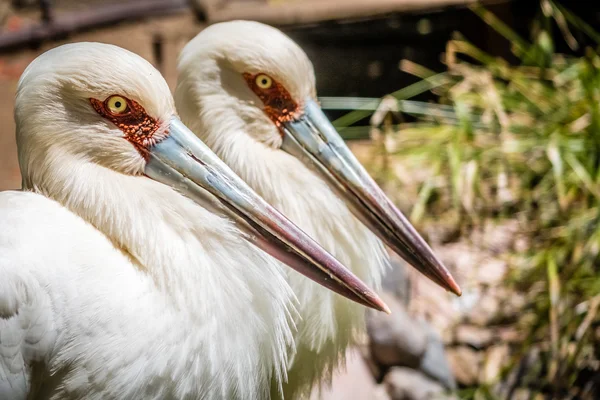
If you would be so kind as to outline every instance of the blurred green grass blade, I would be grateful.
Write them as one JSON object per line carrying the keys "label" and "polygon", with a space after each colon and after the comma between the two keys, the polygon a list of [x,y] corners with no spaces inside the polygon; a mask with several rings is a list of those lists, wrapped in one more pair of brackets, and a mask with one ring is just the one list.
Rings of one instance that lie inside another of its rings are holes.
{"label": "blurred green grass blade", "polygon": [[568,24],[563,13],[556,7],[552,3],[550,0],[541,0],[542,9],[546,15],[552,17],[561,31],[564,39],[569,46],[572,50],[578,50],[579,45],[575,38],[569,29]]}
{"label": "blurred green grass blade", "polygon": [[426,210],[426,205],[430,198],[435,187],[435,183],[436,178],[440,171],[441,161],[436,161],[432,169],[432,176],[424,184],[420,190],[418,196],[417,200],[411,212],[410,216],[410,220],[414,223],[420,222],[424,215]]}
{"label": "blurred green grass blade", "polygon": [[371,126],[352,126],[354,127],[349,127],[340,132],[340,136],[345,140],[349,141],[356,140],[365,140],[370,138],[370,134]]}
{"label": "blurred green grass blade", "polygon": [[585,168],[577,159],[573,154],[566,154],[565,159],[571,167],[577,176],[584,185],[587,190],[598,199],[600,199],[600,192],[598,188]]}
{"label": "blurred green grass blade", "polygon": [[552,6],[558,10],[565,17],[567,21],[590,37],[592,39],[598,44],[600,44],[600,34],[592,26],[587,23],[581,18],[570,11],[560,4],[552,0],[550,0]]}
{"label": "blurred green grass blade", "polygon": [[460,208],[460,196],[462,189],[462,168],[460,146],[457,142],[452,142],[447,148],[451,178],[452,188],[452,199],[453,205],[456,209]]}
{"label": "blurred green grass blade", "polygon": [[556,183],[556,188],[559,204],[563,210],[567,207],[567,203],[565,191],[565,185],[563,177],[564,173],[562,158],[556,140],[552,140],[549,144],[546,151],[548,158],[552,165],[554,176]]}
{"label": "blurred green grass blade", "polygon": [[528,50],[530,46],[528,42],[526,41],[512,29],[498,18],[492,13],[479,4],[476,4],[469,7],[476,14],[485,22],[497,32],[504,37],[516,47],[518,51],[518,56],[524,55]]}
{"label": "blurred green grass blade", "polygon": [[[407,114],[417,116],[425,116],[435,118],[441,118],[454,122],[458,117],[453,107],[447,105],[431,103],[420,101],[398,100],[398,111]],[[329,97],[325,96],[318,99],[323,110],[366,110],[375,111],[381,99],[354,97]],[[477,121],[477,115],[472,115],[475,124]]]}
{"label": "blurred green grass blade", "polygon": [[548,379],[551,380],[555,377],[558,367],[558,351],[560,332],[558,320],[559,316],[560,284],[556,262],[553,251],[547,258],[547,269],[548,287],[550,303],[549,311],[550,329],[550,333],[552,356],[549,363],[548,372]]}
{"label": "blurred green grass blade", "polygon": [[483,64],[491,68],[499,64],[502,66],[506,66],[504,60],[496,58],[478,48],[464,39],[455,39],[450,42],[449,46],[451,51],[457,52],[468,56],[474,60],[478,61]]}
{"label": "blurred green grass blade", "polygon": [[375,111],[381,99],[377,98],[357,97],[341,97],[323,96],[319,96],[318,99],[322,109],[327,110],[356,110],[358,109]]}
{"label": "blurred green grass blade", "polygon": [[[446,73],[440,73],[430,78],[423,80],[417,82],[404,88],[390,94],[397,99],[401,100],[413,97],[450,82]],[[364,105],[363,109],[353,111],[332,122],[334,126],[339,129],[345,128],[372,114],[374,112],[371,110],[379,105],[379,99],[378,101]]]}

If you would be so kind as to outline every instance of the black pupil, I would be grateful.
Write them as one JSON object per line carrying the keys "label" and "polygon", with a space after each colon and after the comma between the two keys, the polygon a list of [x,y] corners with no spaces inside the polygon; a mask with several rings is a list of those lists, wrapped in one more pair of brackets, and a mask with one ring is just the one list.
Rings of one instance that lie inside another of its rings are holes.
{"label": "black pupil", "polygon": [[115,102],[115,106],[116,108],[120,108],[121,107],[121,103],[122,102],[119,101]]}
{"label": "black pupil", "polygon": [[262,84],[266,86],[268,82],[266,78],[263,78],[262,80]]}

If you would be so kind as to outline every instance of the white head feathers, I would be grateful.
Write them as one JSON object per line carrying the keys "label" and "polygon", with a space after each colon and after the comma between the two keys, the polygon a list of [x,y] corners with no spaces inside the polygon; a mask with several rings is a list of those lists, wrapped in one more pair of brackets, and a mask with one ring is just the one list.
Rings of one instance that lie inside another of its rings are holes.
{"label": "white head feathers", "polygon": [[143,167],[143,160],[131,144],[122,139],[123,134],[115,125],[100,117],[90,105],[90,97],[103,101],[111,95],[121,95],[141,103],[148,114],[159,121],[168,121],[175,112],[174,103],[167,84],[158,71],[146,60],[128,51],[113,45],[97,43],[76,43],[64,45],[46,52],[34,60],[27,68],[19,81],[15,106],[15,117],[17,125],[17,142],[19,149],[21,167],[25,182],[36,172],[35,167],[41,158],[51,159],[67,152],[74,156],[90,159],[97,163],[125,173],[140,173]]}

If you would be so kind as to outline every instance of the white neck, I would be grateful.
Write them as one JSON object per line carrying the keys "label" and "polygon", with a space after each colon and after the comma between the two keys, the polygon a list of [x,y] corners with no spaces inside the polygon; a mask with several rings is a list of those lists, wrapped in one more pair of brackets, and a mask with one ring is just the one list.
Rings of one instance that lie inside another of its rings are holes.
{"label": "white neck", "polygon": [[[183,122],[189,127],[243,179],[257,192],[350,269],[368,285],[377,289],[380,285],[382,272],[388,263],[388,257],[382,244],[370,231],[355,218],[342,200],[338,198],[322,179],[307,168],[297,159],[282,151],[255,140],[248,132],[241,118],[235,116],[232,109],[214,107],[222,104],[227,95],[213,88],[212,93],[206,91],[199,99],[186,88],[192,87],[181,81],[174,97]],[[288,274],[288,280],[300,302],[300,314],[303,320],[298,322],[299,333],[295,335],[298,350],[289,374],[290,381],[288,394],[306,392],[311,385],[331,374],[332,369],[342,360],[346,347],[357,340],[358,334],[364,331],[364,307],[355,304],[319,286],[291,270]]]}
{"label": "white neck", "polygon": [[89,162],[67,157],[48,157],[49,162],[45,168],[37,168],[24,180],[26,187],[56,200],[91,224],[110,239],[116,247],[126,253],[135,264],[152,278],[157,290],[163,293],[177,312],[187,315],[186,326],[192,325],[191,331],[181,333],[186,338],[185,349],[172,348],[172,357],[201,357],[203,366],[215,379],[215,385],[228,386],[219,393],[232,393],[236,390],[244,390],[259,398],[268,388],[270,379],[281,381],[286,365],[286,347],[290,345],[291,336],[289,315],[293,310],[293,295],[285,280],[279,264],[245,241],[230,222],[207,211],[168,187],[141,176],[124,175]]}

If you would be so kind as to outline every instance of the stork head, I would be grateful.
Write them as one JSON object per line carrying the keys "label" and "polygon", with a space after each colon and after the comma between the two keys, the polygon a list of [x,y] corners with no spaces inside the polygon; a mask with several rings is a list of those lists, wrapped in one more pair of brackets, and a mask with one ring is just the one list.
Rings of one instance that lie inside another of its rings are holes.
{"label": "stork head", "polygon": [[226,135],[230,132],[243,132],[251,138],[277,151],[286,152],[299,159],[327,181],[331,187],[348,205],[354,214],[396,252],[422,273],[446,289],[460,295],[460,289],[449,272],[410,223],[392,203],[356,159],[322,111],[316,99],[315,76],[311,62],[301,48],[281,31],[260,23],[245,21],[234,21],[212,25],[201,32],[184,48],[179,61],[179,78],[176,94],[179,111],[184,115],[196,115],[200,124],[191,128],[202,133],[210,146],[219,146],[221,142],[214,135]]}
{"label": "stork head", "polygon": [[[122,174],[136,175],[143,179],[152,179],[169,186],[201,205],[229,216],[252,237],[259,237],[258,244],[296,269],[327,287],[365,305],[386,311],[387,307],[371,290],[310,238],[256,194],[177,118],[171,93],[160,73],[141,57],[115,46],[96,43],[79,43],[58,47],[43,54],[31,63],[21,77],[18,87],[15,110],[19,156],[25,187],[32,188],[47,184],[49,164],[61,169],[61,159],[78,160],[84,163],[93,163]],[[94,182],[90,182],[89,190],[103,190],[94,187]],[[89,188],[77,187],[72,190],[85,190]]]}

